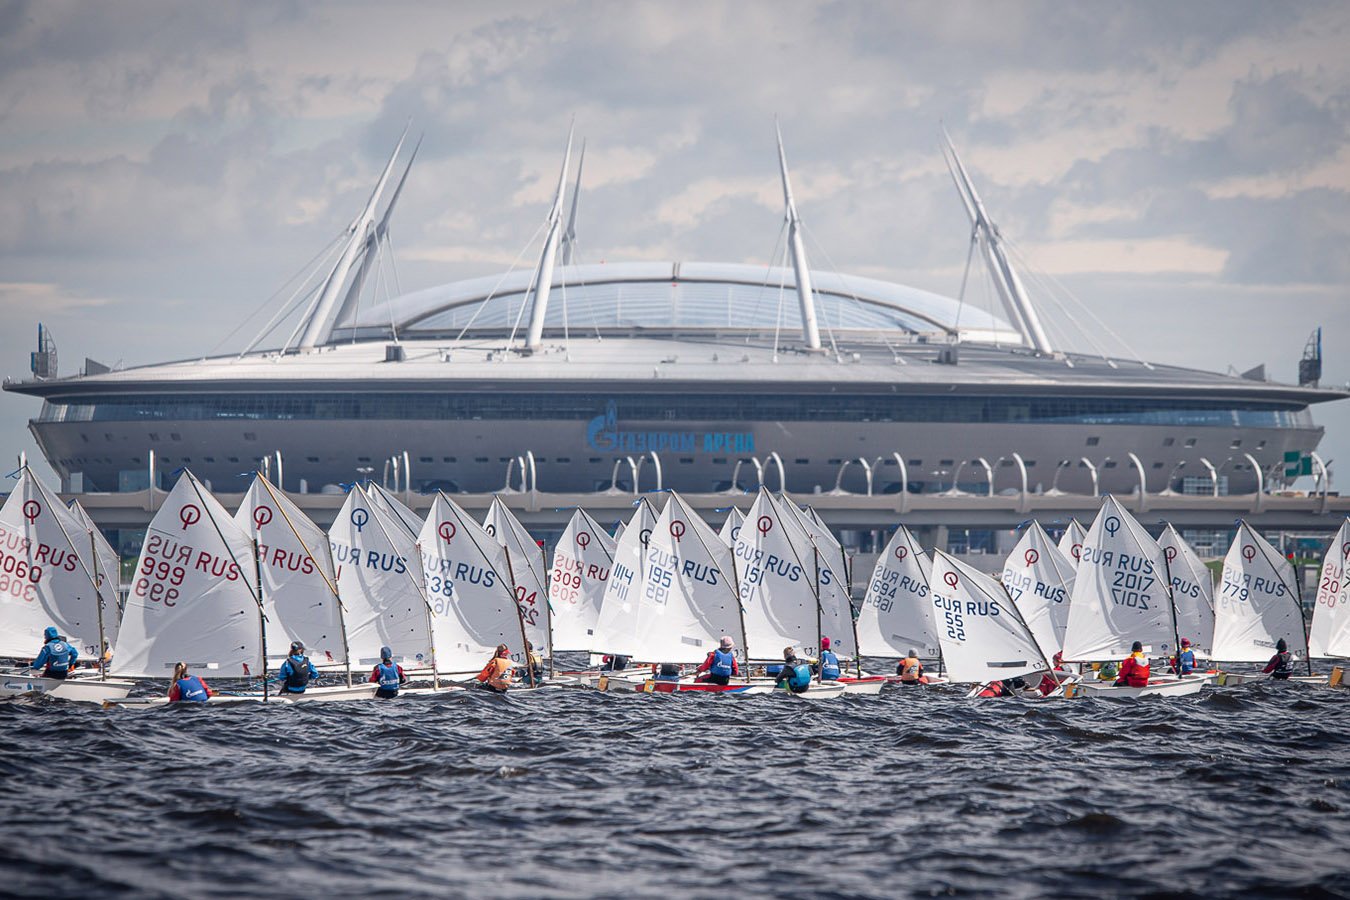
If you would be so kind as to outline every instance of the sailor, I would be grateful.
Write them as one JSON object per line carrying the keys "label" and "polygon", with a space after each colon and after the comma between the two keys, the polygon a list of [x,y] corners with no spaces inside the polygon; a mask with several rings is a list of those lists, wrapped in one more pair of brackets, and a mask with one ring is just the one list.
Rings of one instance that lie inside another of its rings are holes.
{"label": "sailor", "polygon": [[896,672],[901,678],[901,685],[916,686],[925,682],[923,674],[923,667],[915,648],[910,648],[906,657],[897,664]]}
{"label": "sailor", "polygon": [[1131,654],[1125,658],[1120,667],[1118,676],[1115,682],[1115,686],[1143,687],[1147,686],[1149,679],[1149,661],[1143,652],[1141,641],[1136,641],[1132,643]]}
{"label": "sailor", "polygon": [[664,682],[678,682],[683,674],[682,668],[679,664],[671,663],[664,663],[652,668],[656,669],[653,676],[655,681]]}
{"label": "sailor", "polygon": [[291,644],[289,657],[280,665],[276,681],[281,682],[281,692],[285,694],[304,694],[311,680],[318,679],[319,673],[304,652],[303,642],[295,641]]}
{"label": "sailor", "polygon": [[1196,666],[1196,657],[1191,645],[1191,641],[1187,638],[1181,638],[1180,643],[1181,649],[1179,654],[1171,659],[1170,671],[1177,674],[1186,675],[1192,674]]}
{"label": "sailor", "polygon": [[602,665],[599,671],[606,672],[612,672],[622,671],[626,668],[630,658],[624,655],[609,655],[607,654],[602,657]]}
{"label": "sailor", "polygon": [[169,702],[207,702],[213,693],[207,684],[200,677],[189,674],[189,666],[183,662],[178,662],[175,667],[173,682],[170,687],[167,694]]}
{"label": "sailor", "polygon": [[1277,641],[1276,648],[1276,654],[1272,657],[1263,670],[1263,672],[1270,675],[1274,680],[1287,680],[1293,673],[1293,655],[1289,652],[1286,640],[1282,638]]}
{"label": "sailor", "polygon": [[375,696],[381,699],[392,699],[397,698],[401,686],[409,680],[400,665],[393,663],[391,648],[383,645],[380,649],[381,662],[374,667],[368,681],[378,685]]}
{"label": "sailor", "polygon": [[1118,666],[1113,662],[1109,661],[1100,665],[1097,673],[1097,679],[1103,681],[1112,681],[1118,676]]}
{"label": "sailor", "polygon": [[56,679],[65,679],[74,667],[78,656],[78,651],[73,645],[66,642],[55,626],[48,626],[43,633],[44,645],[30,667],[35,670],[42,669],[42,677]]}
{"label": "sailor", "polygon": [[998,698],[1012,696],[1013,690],[1008,681],[993,681],[983,686],[976,696],[980,698]]}
{"label": "sailor", "polygon": [[831,649],[831,641],[829,637],[821,637],[821,651],[817,669],[821,681],[837,681],[841,674],[841,669],[839,659]]}
{"label": "sailor", "polygon": [[518,679],[532,686],[537,686],[543,683],[544,675],[544,669],[542,658],[535,652],[531,641],[525,640],[527,666],[521,666],[517,675]]}
{"label": "sailor", "polygon": [[812,675],[810,666],[796,656],[795,649],[791,646],[784,648],[784,663],[779,670],[775,687],[785,687],[794,693],[803,693],[809,689]]}
{"label": "sailor", "polygon": [[510,658],[509,646],[499,643],[492,659],[487,663],[477,677],[477,681],[481,683],[484,689],[499,693],[505,693],[511,685],[512,671],[515,665]]}
{"label": "sailor", "polygon": [[734,653],[735,645],[733,640],[728,634],[720,637],[719,648],[714,649],[696,669],[696,682],[728,685],[732,677],[739,675],[738,664]]}

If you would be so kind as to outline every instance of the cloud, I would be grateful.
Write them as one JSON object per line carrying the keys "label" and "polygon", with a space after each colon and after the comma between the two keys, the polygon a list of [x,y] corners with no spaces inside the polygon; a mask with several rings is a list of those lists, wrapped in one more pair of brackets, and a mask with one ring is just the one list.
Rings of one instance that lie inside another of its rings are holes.
{"label": "cloud", "polygon": [[0,308],[7,317],[66,317],[74,313],[96,307],[106,306],[112,302],[109,298],[84,295],[78,292],[73,292],[56,283],[25,282],[0,282]]}

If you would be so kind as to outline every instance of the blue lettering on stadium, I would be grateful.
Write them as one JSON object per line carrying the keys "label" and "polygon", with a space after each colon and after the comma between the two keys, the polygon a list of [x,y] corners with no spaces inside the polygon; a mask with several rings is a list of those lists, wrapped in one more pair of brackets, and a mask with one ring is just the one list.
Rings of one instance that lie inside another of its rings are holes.
{"label": "blue lettering on stadium", "polygon": [[592,449],[603,452],[643,453],[647,451],[681,453],[755,453],[753,432],[634,431],[619,430],[617,423],[617,404],[613,401],[609,401],[603,414],[592,419],[587,425],[587,444]]}

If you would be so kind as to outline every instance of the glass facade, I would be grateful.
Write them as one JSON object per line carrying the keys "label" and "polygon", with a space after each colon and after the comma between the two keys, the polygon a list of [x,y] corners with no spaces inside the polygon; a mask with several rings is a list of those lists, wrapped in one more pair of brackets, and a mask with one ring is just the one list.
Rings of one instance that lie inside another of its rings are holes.
{"label": "glass facade", "polygon": [[1276,428],[1311,427],[1312,421],[1307,406],[1249,403],[1216,404],[1214,400],[1137,398],[768,394],[486,393],[333,393],[155,396],[119,399],[73,398],[67,403],[45,403],[39,422],[267,420],[559,420],[588,421],[604,413],[611,402],[620,421],[710,421],[751,423],[766,421],[851,422],[1022,423]]}

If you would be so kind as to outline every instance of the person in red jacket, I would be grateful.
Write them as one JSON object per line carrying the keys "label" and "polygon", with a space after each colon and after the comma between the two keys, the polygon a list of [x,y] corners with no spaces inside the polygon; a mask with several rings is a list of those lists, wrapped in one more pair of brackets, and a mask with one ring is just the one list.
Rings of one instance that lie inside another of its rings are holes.
{"label": "person in red jacket", "polygon": [[1147,686],[1149,679],[1149,659],[1144,655],[1141,641],[1135,641],[1132,646],[1132,652],[1121,664],[1115,685],[1119,686],[1142,687]]}

